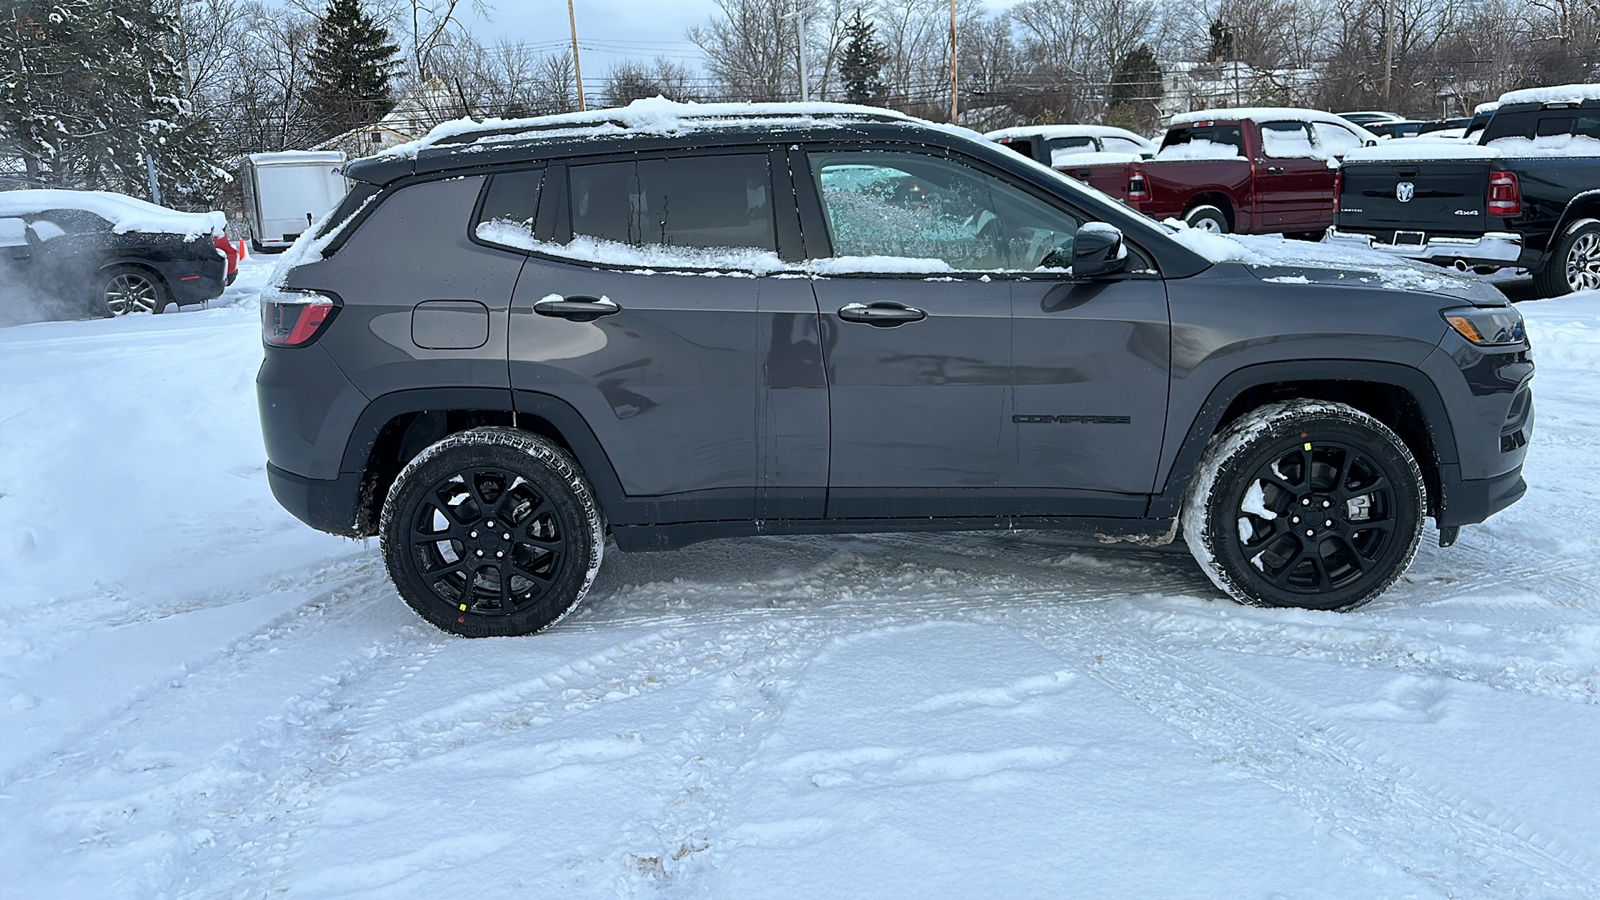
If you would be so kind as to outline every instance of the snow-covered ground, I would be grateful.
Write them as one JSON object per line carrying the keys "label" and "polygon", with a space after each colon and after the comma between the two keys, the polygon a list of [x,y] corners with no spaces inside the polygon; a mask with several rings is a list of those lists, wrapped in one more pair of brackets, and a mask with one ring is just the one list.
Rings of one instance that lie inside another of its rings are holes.
{"label": "snow-covered ground", "polygon": [[281,511],[267,492],[251,382],[261,353],[251,293],[268,271],[257,263],[216,309],[121,320],[38,324],[0,330],[0,897],[25,898],[403,897],[1054,898],[1600,897],[1600,513],[1600,294],[1523,304],[1535,342],[1539,423],[1528,464],[1529,497],[1446,550],[1424,545],[1410,574],[1386,596],[1354,615],[1254,610],[1223,601],[1186,555],[1075,548],[1046,533],[762,538],[713,542],[662,555],[612,554],[585,606],[549,633],[528,639],[461,641],[424,626],[393,594],[373,546],[317,535]]}

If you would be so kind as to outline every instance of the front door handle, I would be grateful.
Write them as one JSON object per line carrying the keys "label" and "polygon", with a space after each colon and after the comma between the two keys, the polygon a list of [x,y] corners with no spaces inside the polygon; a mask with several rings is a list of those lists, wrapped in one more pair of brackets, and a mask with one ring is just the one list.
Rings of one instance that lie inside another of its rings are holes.
{"label": "front door handle", "polygon": [[1275,166],[1270,166],[1265,169],[1266,174],[1283,174],[1285,171],[1285,167]]}
{"label": "front door handle", "polygon": [[611,315],[621,311],[621,307],[613,301],[603,296],[598,298],[581,296],[565,297],[551,293],[533,304],[533,311],[541,315],[563,318],[573,321],[582,322],[592,321],[606,315]]}
{"label": "front door handle", "polygon": [[872,325],[876,327],[893,327],[927,318],[925,311],[896,303],[880,302],[871,304],[853,303],[846,304],[838,310],[839,317],[845,321]]}

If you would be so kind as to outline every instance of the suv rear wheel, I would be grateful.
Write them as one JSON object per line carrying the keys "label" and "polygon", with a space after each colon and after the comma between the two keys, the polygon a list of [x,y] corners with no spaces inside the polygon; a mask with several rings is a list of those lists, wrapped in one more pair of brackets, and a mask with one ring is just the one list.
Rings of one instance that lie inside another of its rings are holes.
{"label": "suv rear wheel", "polygon": [[380,526],[382,550],[389,573],[403,599],[422,617],[447,632],[470,637],[527,635],[545,629],[566,615],[587,594],[601,563],[605,530],[593,493],[579,466],[566,452],[547,439],[510,428],[485,427],[452,434],[426,448],[402,470],[385,499]]}
{"label": "suv rear wheel", "polygon": [[1185,541],[1210,580],[1236,600],[1251,605],[1345,611],[1358,607],[1385,591],[1407,569],[1419,545],[1424,509],[1421,471],[1414,457],[1394,432],[1376,419],[1345,404],[1298,400],[1270,404],[1243,416],[1211,439],[1183,507],[1182,525]]}

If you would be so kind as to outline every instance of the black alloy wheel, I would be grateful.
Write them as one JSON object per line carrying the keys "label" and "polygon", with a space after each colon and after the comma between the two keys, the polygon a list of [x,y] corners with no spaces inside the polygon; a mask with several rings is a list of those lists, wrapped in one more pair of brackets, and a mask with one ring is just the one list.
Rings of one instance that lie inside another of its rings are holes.
{"label": "black alloy wheel", "polygon": [[1272,404],[1246,416],[1214,438],[1184,512],[1184,537],[1212,580],[1237,599],[1250,604],[1328,610],[1351,610],[1381,593],[1403,574],[1418,547],[1424,510],[1420,468],[1404,443],[1380,421],[1347,406],[1311,400]]}
{"label": "black alloy wheel", "polygon": [[467,636],[521,635],[547,628],[573,608],[586,592],[599,566],[601,532],[597,510],[587,483],[570,457],[543,438],[510,429],[482,428],[453,435],[428,448],[400,474],[385,504],[381,529],[386,562],[400,594],[419,614],[443,630]]}

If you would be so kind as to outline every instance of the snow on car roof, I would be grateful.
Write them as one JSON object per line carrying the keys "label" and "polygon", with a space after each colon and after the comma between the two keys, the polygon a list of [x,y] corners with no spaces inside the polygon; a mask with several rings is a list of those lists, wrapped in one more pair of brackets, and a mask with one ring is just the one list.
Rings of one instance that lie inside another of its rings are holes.
{"label": "snow on car roof", "polygon": [[178,234],[190,239],[204,235],[221,235],[226,225],[226,218],[222,212],[190,213],[172,210],[136,198],[110,192],[55,189],[0,191],[0,216],[27,215],[53,209],[74,209],[87,211],[111,222],[115,233],[137,232]]}
{"label": "snow on car roof", "polygon": [[1495,111],[1501,103],[1498,101],[1491,101],[1478,104],[1474,109],[1474,115]]}
{"label": "snow on car roof", "polygon": [[1205,110],[1175,115],[1168,124],[1175,126],[1207,121],[1229,121],[1244,120],[1263,121],[1280,120],[1321,122],[1340,125],[1354,130],[1365,138],[1376,139],[1376,135],[1371,134],[1363,127],[1334,114],[1323,111],[1301,108],[1277,107],[1251,107],[1247,108],[1224,108]]}
{"label": "snow on car roof", "polygon": [[709,128],[760,125],[840,124],[868,120],[876,121],[921,122],[909,116],[881,108],[839,103],[682,103],[658,97],[636,100],[624,107],[519,119],[488,118],[481,121],[465,118],[440,124],[421,139],[386,149],[372,158],[415,157],[420,150],[437,145],[487,143],[534,138],[565,138],[630,134],[676,135]]}
{"label": "snow on car roof", "polygon": [[1344,157],[1344,163],[1384,161],[1452,160],[1496,160],[1504,158],[1505,154],[1497,149],[1463,141],[1455,138],[1437,138],[1430,136],[1420,136],[1406,139],[1383,141],[1378,146],[1355,148],[1347,152]]}
{"label": "snow on car roof", "polygon": [[1038,137],[1047,139],[1077,137],[1116,137],[1154,146],[1152,141],[1128,130],[1112,126],[1084,124],[1063,124],[1057,125],[1022,126],[1005,128],[985,133],[984,137],[992,141],[996,141],[1007,138],[1026,137]]}
{"label": "snow on car roof", "polygon": [[1504,105],[1524,103],[1580,103],[1585,101],[1600,100],[1600,84],[1569,84],[1565,85],[1518,90],[1503,94],[1499,99],[1499,104]]}

